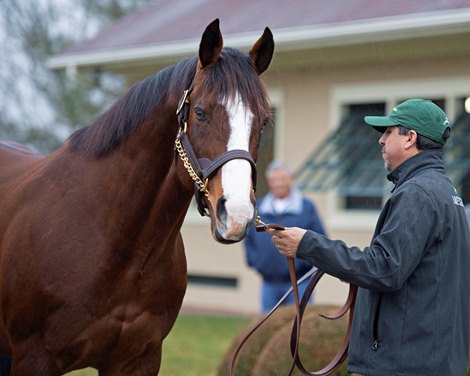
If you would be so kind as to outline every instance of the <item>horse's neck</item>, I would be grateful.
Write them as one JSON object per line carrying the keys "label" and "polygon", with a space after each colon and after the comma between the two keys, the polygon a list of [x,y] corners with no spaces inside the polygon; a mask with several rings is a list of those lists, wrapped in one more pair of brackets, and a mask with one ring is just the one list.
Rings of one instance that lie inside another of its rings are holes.
{"label": "horse's neck", "polygon": [[168,125],[163,123],[169,121],[166,115],[161,113],[157,119],[149,120],[133,132],[126,140],[107,155],[91,161],[86,158],[80,158],[81,162],[74,170],[83,175],[83,183],[92,194],[85,198],[93,201],[90,205],[96,209],[96,220],[109,232],[108,237],[112,237],[115,243],[123,240],[118,238],[120,234],[127,241],[131,241],[140,236],[153,236],[152,234],[142,235],[142,228],[149,227],[158,232],[158,227],[168,228],[168,224],[174,224],[179,230],[190,202],[192,193],[187,184],[182,182],[178,177],[174,147],[174,141],[177,131],[177,123]]}

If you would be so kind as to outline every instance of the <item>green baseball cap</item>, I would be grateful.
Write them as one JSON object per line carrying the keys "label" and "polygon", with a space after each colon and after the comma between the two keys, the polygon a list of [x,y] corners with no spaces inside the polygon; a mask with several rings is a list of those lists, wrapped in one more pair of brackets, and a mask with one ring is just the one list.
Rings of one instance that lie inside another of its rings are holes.
{"label": "green baseball cap", "polygon": [[410,130],[414,130],[419,134],[444,145],[447,141],[443,138],[446,129],[451,126],[444,111],[430,100],[418,99],[410,99],[401,103],[396,107],[392,111],[388,116],[366,116],[364,119],[366,123],[373,126],[374,128],[383,133],[387,127],[400,125]]}

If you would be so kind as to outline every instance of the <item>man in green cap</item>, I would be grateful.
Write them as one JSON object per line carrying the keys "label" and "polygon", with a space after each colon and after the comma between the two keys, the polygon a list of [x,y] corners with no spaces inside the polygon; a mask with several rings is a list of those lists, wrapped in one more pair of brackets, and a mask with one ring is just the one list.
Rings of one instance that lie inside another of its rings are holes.
{"label": "man in green cap", "polygon": [[470,234],[462,201],[445,172],[443,161],[443,148],[450,134],[450,125],[445,113],[431,101],[420,99],[411,99],[399,104],[387,117],[367,116],[364,121],[382,133],[379,141],[385,166],[389,173],[387,177],[395,186],[379,217],[370,246],[363,249],[347,246],[344,242],[330,239],[312,231],[294,227],[282,231],[270,230],[273,242],[283,255],[307,260],[329,274],[359,286],[348,357],[349,371],[368,376],[428,376],[433,375],[462,376],[466,374],[469,348],[470,328]]}

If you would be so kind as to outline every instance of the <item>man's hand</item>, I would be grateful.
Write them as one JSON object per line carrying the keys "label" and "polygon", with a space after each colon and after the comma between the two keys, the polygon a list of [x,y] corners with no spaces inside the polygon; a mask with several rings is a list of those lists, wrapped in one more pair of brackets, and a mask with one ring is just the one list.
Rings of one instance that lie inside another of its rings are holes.
{"label": "man's hand", "polygon": [[280,253],[287,257],[291,257],[292,258],[296,257],[297,250],[301,240],[307,230],[301,228],[295,227],[288,227],[283,230],[276,230],[271,228],[267,228],[266,231],[272,235],[272,241],[278,249]]}

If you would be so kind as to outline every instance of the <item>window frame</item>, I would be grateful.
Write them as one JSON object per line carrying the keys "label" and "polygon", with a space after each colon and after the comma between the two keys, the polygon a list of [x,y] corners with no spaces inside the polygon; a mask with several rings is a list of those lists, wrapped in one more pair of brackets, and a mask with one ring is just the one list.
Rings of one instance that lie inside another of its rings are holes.
{"label": "window frame", "polygon": [[[329,127],[330,131],[335,130],[339,125],[344,116],[345,109],[352,104],[363,104],[385,102],[385,112],[390,113],[396,105],[406,98],[438,98],[444,100],[447,114],[452,123],[459,114],[458,100],[470,95],[470,76],[458,76],[449,78],[445,78],[410,80],[399,80],[368,83],[340,84],[333,86],[330,97],[330,122]],[[345,199],[339,194],[337,189],[328,191],[327,198],[328,202],[327,206],[328,210],[329,225],[332,230],[372,230],[375,226],[380,210],[349,210],[342,207],[341,202]],[[383,195],[383,204],[388,199],[390,195]]]}

